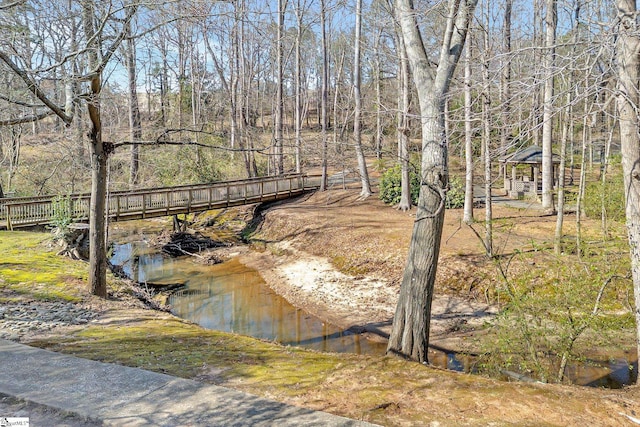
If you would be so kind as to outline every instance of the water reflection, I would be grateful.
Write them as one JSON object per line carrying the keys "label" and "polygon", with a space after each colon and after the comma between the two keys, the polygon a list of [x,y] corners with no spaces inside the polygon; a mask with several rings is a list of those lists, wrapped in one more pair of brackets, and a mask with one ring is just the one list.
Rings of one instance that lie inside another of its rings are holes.
{"label": "water reflection", "polygon": [[632,361],[634,359],[630,351],[623,354],[614,355],[609,361],[588,360],[581,364],[576,364],[567,368],[567,376],[577,384],[595,387],[612,388],[616,389],[621,388],[625,385],[634,384],[638,376],[638,360]]}
{"label": "water reflection", "polygon": [[[361,336],[326,323],[294,307],[266,286],[259,273],[245,266],[235,259],[221,264],[211,266],[194,263],[188,258],[167,258],[160,254],[152,252],[148,246],[140,242],[116,245],[111,262],[122,266],[125,272],[136,281],[164,284],[184,283],[186,287],[172,296],[169,301],[176,315],[197,323],[206,328],[252,336],[257,338],[276,341],[286,345],[295,345],[326,352],[350,352],[360,354],[383,355],[386,350],[386,344],[369,340]],[[594,361],[567,367],[567,376],[575,384],[599,387],[617,388],[634,383],[638,373],[638,362],[634,355],[630,354],[613,355],[610,361]],[[470,373],[474,371],[475,357],[433,348],[429,352],[429,360],[432,365],[442,368]]]}
{"label": "water reflection", "polygon": [[285,345],[294,345],[327,352],[347,352],[373,354],[384,354],[386,347],[385,343],[374,342],[324,322],[294,307],[266,286],[260,275],[234,259],[224,263],[212,266],[196,264],[187,258],[171,259],[150,251],[145,245],[129,243],[115,247],[112,263],[122,266],[126,273],[135,280],[142,282],[167,283],[184,283],[187,288],[174,294],[169,301],[175,314],[199,324],[205,328],[236,333],[279,342]]}

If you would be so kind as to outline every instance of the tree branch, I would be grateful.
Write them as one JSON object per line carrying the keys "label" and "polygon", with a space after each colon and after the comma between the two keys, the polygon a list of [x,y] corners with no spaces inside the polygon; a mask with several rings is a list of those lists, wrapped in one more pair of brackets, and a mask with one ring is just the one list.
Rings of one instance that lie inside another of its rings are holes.
{"label": "tree branch", "polygon": [[6,10],[17,6],[23,3],[25,3],[25,0],[18,0],[8,4],[2,5],[0,5],[0,10]]}
{"label": "tree branch", "polygon": [[55,112],[51,110],[39,114],[20,117],[14,119],[0,120],[0,127],[9,126],[27,123],[30,123],[38,121],[55,114]]}
{"label": "tree branch", "polygon": [[25,70],[22,69],[15,63],[11,59],[4,51],[0,51],[0,59],[8,65],[24,82],[30,92],[31,92],[41,101],[56,115],[68,125],[72,122],[74,116],[67,115],[64,110],[53,103],[39,87],[36,82],[32,80]]}

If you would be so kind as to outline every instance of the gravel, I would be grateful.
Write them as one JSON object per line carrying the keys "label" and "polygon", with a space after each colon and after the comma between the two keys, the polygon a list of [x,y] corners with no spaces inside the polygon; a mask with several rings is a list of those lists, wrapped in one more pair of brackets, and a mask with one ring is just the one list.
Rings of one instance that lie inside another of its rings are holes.
{"label": "gravel", "polygon": [[44,406],[14,398],[13,397],[0,394],[0,420],[5,417],[10,418],[28,418],[31,426],[81,427],[103,426],[103,423],[85,419],[77,415],[68,413]]}
{"label": "gravel", "polygon": [[57,328],[69,326],[86,324],[98,316],[98,313],[75,304],[63,302],[51,302],[34,301],[30,302],[22,302],[7,304],[0,306],[0,338],[12,340],[20,340],[24,335],[38,331],[49,331]]}

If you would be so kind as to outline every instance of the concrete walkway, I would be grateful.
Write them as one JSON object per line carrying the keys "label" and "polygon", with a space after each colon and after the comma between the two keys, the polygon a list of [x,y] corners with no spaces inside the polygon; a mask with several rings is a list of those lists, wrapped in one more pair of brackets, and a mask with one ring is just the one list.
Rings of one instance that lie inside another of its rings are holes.
{"label": "concrete walkway", "polygon": [[367,423],[288,405],[229,389],[134,368],[88,360],[35,348],[9,341],[0,339],[0,393],[60,410],[109,425],[122,426],[338,426],[372,426]]}

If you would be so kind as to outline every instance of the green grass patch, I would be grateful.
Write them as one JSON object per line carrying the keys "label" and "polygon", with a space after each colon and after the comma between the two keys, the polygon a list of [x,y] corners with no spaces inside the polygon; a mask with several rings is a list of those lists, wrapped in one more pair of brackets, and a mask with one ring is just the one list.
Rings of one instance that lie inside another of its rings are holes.
{"label": "green grass patch", "polygon": [[[15,293],[25,298],[31,298],[41,300],[54,300],[79,301],[82,297],[84,285],[87,281],[87,268],[85,262],[75,261],[56,255],[57,247],[52,243],[48,234],[31,232],[15,232],[1,231],[0,236],[0,251],[3,255],[0,265],[0,290],[11,293]],[[9,295],[4,295],[5,298],[16,298]]]}

